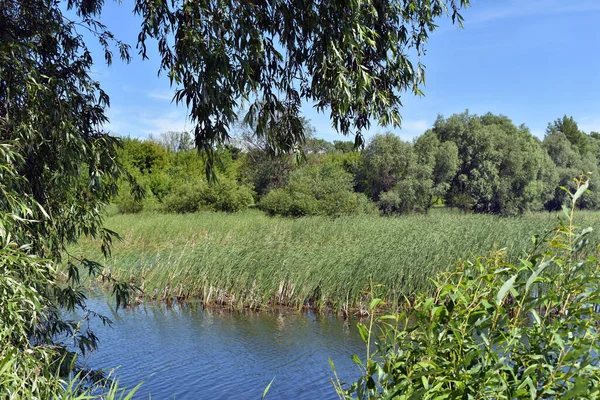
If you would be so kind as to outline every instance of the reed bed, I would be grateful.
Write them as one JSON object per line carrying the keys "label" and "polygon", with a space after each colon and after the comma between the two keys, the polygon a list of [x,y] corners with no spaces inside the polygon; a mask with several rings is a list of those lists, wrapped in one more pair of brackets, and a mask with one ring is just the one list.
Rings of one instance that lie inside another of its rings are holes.
{"label": "reed bed", "polygon": [[[443,209],[428,214],[390,218],[359,216],[337,218],[311,217],[296,219],[271,218],[255,211],[234,214],[204,213],[181,215],[150,214],[114,215],[107,218],[106,226],[122,235],[122,240],[114,244],[111,258],[103,261],[96,241],[84,238],[71,252],[103,262],[111,276],[132,281],[144,291],[137,300],[166,300],[198,298],[206,305],[219,304],[234,308],[261,308],[278,305],[300,308],[332,309],[345,313],[366,308],[364,291],[371,283],[380,285],[378,296],[389,301],[400,301],[416,292],[431,289],[430,279],[441,271],[453,268],[458,260],[486,254],[491,250],[505,248],[510,260],[515,261],[531,247],[533,235],[546,233],[558,224],[558,214],[538,213],[518,218],[504,218],[488,215],[467,215]],[[600,232],[600,212],[578,212],[578,225],[592,226]]]}

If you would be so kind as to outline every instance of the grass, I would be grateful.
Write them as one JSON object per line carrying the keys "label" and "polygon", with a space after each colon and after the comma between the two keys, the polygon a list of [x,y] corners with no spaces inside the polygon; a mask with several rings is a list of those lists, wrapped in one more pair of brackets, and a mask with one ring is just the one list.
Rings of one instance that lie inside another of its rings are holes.
{"label": "grass", "polygon": [[[106,226],[122,235],[122,241],[114,244],[112,258],[104,262],[112,276],[137,283],[143,290],[145,299],[199,298],[207,305],[216,303],[236,308],[248,307],[259,308],[271,305],[282,305],[299,308],[308,306],[319,309],[330,307],[343,312],[366,307],[364,290],[371,282],[382,285],[380,297],[391,301],[431,287],[430,278],[454,265],[457,260],[486,254],[491,250],[506,248],[509,260],[515,261],[530,247],[532,235],[545,233],[558,224],[558,214],[538,213],[518,218],[503,218],[487,215],[466,215],[450,210],[438,209],[425,216],[418,215],[393,218],[362,216],[336,218],[314,217],[295,219],[272,218],[255,211],[234,214],[204,213],[181,215],[148,214],[114,215],[107,218]],[[72,252],[102,261],[97,242],[84,238]],[[578,224],[600,229],[600,212],[578,212]]]}

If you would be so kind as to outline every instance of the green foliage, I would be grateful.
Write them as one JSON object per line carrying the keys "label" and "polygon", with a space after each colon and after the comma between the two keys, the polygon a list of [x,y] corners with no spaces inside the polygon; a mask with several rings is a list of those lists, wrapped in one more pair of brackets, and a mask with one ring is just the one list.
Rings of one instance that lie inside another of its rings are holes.
{"label": "green foliage", "polygon": [[[307,304],[320,309],[331,308],[340,312],[353,313],[365,308],[364,288],[368,285],[369,277],[383,285],[377,293],[388,304],[404,303],[403,298],[419,291],[433,292],[432,278],[452,268],[454,261],[488,253],[491,249],[507,248],[506,261],[514,263],[524,256],[523,250],[533,235],[550,230],[557,222],[557,213],[532,213],[519,218],[501,218],[493,215],[471,214],[466,215],[446,208],[433,208],[428,215],[407,215],[400,218],[382,218],[376,215],[353,215],[334,218],[321,216],[297,218],[272,218],[255,209],[235,214],[204,212],[183,215],[168,214],[115,215],[106,219],[107,227],[121,233],[125,240],[114,244],[109,267],[113,276],[143,286],[148,300],[158,293],[159,299],[187,298],[193,301],[199,299],[208,305],[221,304],[234,308],[259,308],[281,305],[300,308]],[[577,217],[578,224],[595,227],[590,240],[597,241],[600,230],[600,213],[595,211],[580,211]],[[103,259],[95,240],[88,239],[69,251],[76,255],[84,254],[99,260]]]}
{"label": "green foliage", "polygon": [[398,181],[412,177],[416,162],[416,157],[413,151],[410,143],[403,142],[400,138],[390,133],[383,135],[379,134],[374,136],[365,149],[362,154],[362,182],[365,191],[373,200],[379,200],[381,193],[389,191],[395,187]]}
{"label": "green foliage", "polygon": [[129,167],[137,172],[144,173],[151,173],[154,171],[164,169],[167,162],[167,155],[164,147],[152,141],[127,138],[122,140],[122,148],[119,155],[119,159],[122,164]]}
{"label": "green foliage", "polygon": [[247,208],[253,204],[253,194],[251,190],[245,186],[238,185],[237,183],[226,179],[221,179],[218,183],[212,184],[208,184],[203,182],[187,183],[180,184],[174,188],[172,192],[163,199],[163,209],[168,212],[185,213],[205,210],[231,212],[236,212]]}
{"label": "green foliage", "polygon": [[[74,345],[80,355],[96,348],[97,339],[82,321],[71,321],[65,316],[77,308],[88,321],[96,315],[85,306],[85,296],[80,285],[80,274],[99,275],[102,269],[99,264],[70,256],[65,249],[84,235],[98,240],[103,254],[107,255],[115,233],[102,227],[102,211],[116,193],[118,179],[127,174],[116,160],[119,141],[102,130],[101,125],[107,121],[104,111],[110,100],[88,73],[94,62],[76,27],[92,30],[105,50],[106,62],[111,62],[110,44],[116,44],[123,58],[128,59],[128,47],[114,40],[112,34],[95,20],[99,12],[98,4],[93,2],[73,2],[60,6],[58,2],[5,0],[0,5],[0,20],[3,33],[0,42],[0,341],[0,396],[13,399],[30,398],[77,397],[77,393],[71,393],[65,379],[78,374],[86,384],[93,380],[76,361],[76,352],[69,350]],[[73,9],[78,18],[73,22],[63,15],[64,9]],[[61,261],[66,267],[65,274],[59,274],[55,266]],[[127,298],[129,286],[118,292],[120,298]]]}
{"label": "green foliage", "polygon": [[431,185],[430,181],[414,179],[409,179],[398,182],[392,190],[385,192],[380,195],[380,199],[377,204],[383,215],[407,214],[415,211],[420,212],[426,212],[430,205],[431,191]]}
{"label": "green foliage", "polygon": [[424,51],[429,34],[437,28],[436,19],[448,16],[461,25],[460,8],[470,5],[468,0],[430,0],[397,2],[391,1],[367,2],[353,1],[340,3],[318,0],[307,6],[290,6],[287,2],[257,3],[219,1],[198,4],[137,1],[134,12],[142,17],[142,29],[137,39],[142,56],[146,56],[148,39],[156,39],[161,60],[161,68],[179,88],[174,95],[174,101],[189,106],[191,121],[196,124],[195,133],[196,143],[210,155],[217,144],[226,142],[229,137],[229,128],[237,119],[236,111],[240,99],[252,99],[246,119],[252,119],[257,137],[264,138],[284,153],[290,153],[303,139],[305,130],[299,114],[302,101],[314,102],[319,110],[329,109],[335,128],[343,134],[356,133],[356,143],[362,142],[360,134],[374,119],[384,125],[400,125],[401,94],[407,91],[419,94],[425,78],[424,69],[419,57]]}
{"label": "green foliage", "polygon": [[[0,148],[0,276],[0,340],[0,385],[2,395],[12,399],[68,397],[79,398],[80,392],[91,398],[92,387],[101,376],[81,369],[77,361],[77,353],[68,349],[68,344],[75,345],[82,355],[93,350],[97,344],[96,336],[82,322],[63,318],[63,310],[72,311],[78,308],[84,315],[84,320],[88,321],[97,314],[85,307],[85,296],[79,284],[81,268],[74,262],[79,261],[86,269],[89,275],[96,276],[100,273],[98,263],[69,256],[65,263],[67,267],[64,275],[58,273],[56,266],[60,253],[68,243],[68,237],[61,237],[56,233],[48,238],[36,236],[40,224],[52,222],[51,217],[42,206],[22,189],[27,186],[26,179],[18,174],[17,169],[22,159],[13,146],[2,144]],[[74,393],[65,381],[72,371],[82,380]],[[101,235],[95,235],[104,252],[107,238]],[[124,286],[118,296],[127,296],[128,286]],[[47,257],[40,257],[41,249],[47,248]],[[51,248],[52,239],[61,241]],[[107,323],[108,319],[99,316],[102,322]]]}
{"label": "green foliage", "polygon": [[276,189],[263,198],[259,204],[260,209],[272,215],[276,215],[298,217],[309,215],[317,215],[319,212],[319,204],[317,200],[308,193],[296,192],[291,192],[284,189]]}
{"label": "green foliage", "polygon": [[329,142],[323,139],[312,137],[307,137],[302,147],[303,151],[307,154],[323,154],[331,152],[335,150],[334,146]]}
{"label": "green foliage", "polygon": [[[376,135],[370,142],[362,154],[359,175],[359,188],[363,189],[378,205],[384,215],[401,214],[416,211],[427,211],[432,203],[433,191],[433,184],[432,175],[435,164],[436,152],[435,143],[431,146],[424,146],[425,139],[419,142],[419,147],[415,148],[409,143],[404,142],[394,135],[389,133],[384,135]],[[425,151],[424,147],[433,147]]]}
{"label": "green foliage", "polygon": [[142,199],[136,197],[134,193],[132,193],[130,184],[124,180],[120,187],[118,195],[114,197],[113,202],[117,206],[120,213],[127,214],[134,213],[138,213],[142,211],[144,207],[144,203]]}
{"label": "green foliage", "polygon": [[260,208],[272,215],[293,216],[322,215],[335,216],[366,213],[370,213],[374,210],[364,195],[353,193],[353,180],[351,175],[342,169],[339,165],[326,163],[314,165],[302,168],[292,172],[289,183],[286,187],[275,190],[266,195],[259,204]]}
{"label": "green foliage", "polygon": [[582,154],[583,154],[590,150],[588,137],[584,132],[580,131],[578,125],[574,119],[565,115],[561,118],[556,120],[552,123],[549,123],[546,131],[546,135],[550,135],[558,132],[563,133],[569,142]]}
{"label": "green foliage", "polygon": [[[548,133],[544,139],[543,145],[555,165],[556,183],[552,197],[546,202],[545,207],[548,210],[560,210],[565,203],[569,201],[566,192],[561,187],[571,190],[575,189],[575,183],[572,178],[582,173],[590,173],[596,177],[600,172],[598,165],[599,162],[597,156],[592,151],[588,152],[582,153],[577,145],[572,143],[565,133],[559,130],[555,130]],[[591,192],[583,195],[577,206],[584,209],[597,209],[600,205],[600,194],[597,189],[597,184],[593,181],[590,188]],[[591,145],[597,145],[591,136],[588,143]]]}
{"label": "green foliage", "polygon": [[[418,293],[411,302],[412,306],[408,311],[377,316],[376,311],[385,304],[371,293],[369,325],[358,324],[367,348],[366,364],[354,357],[364,376],[345,389],[337,378],[334,382],[340,398],[377,399],[462,399],[466,398],[515,399],[565,398],[596,399],[600,394],[600,339],[598,329],[600,318],[596,308],[600,302],[600,260],[582,253],[592,229],[576,230],[573,226],[573,210],[566,209],[567,221],[556,228],[544,242],[535,242],[535,249],[517,263],[507,262],[505,251],[493,252],[488,256],[461,263],[457,271],[434,278],[434,294]],[[573,206],[588,184],[578,180],[577,194],[569,196]],[[371,352],[372,344],[377,350]]]}
{"label": "green foliage", "polygon": [[216,184],[208,186],[205,191],[202,192],[202,197],[201,201],[203,205],[202,209],[208,209],[214,211],[237,212],[245,209],[254,204],[252,191],[246,186],[238,185],[236,182],[228,180],[222,180]]}
{"label": "green foliage", "polygon": [[[61,382],[56,376],[56,367],[61,361],[61,352],[54,349],[50,344],[37,346],[30,339],[44,320],[44,314],[52,305],[46,288],[55,286],[50,279],[55,273],[54,267],[49,261],[30,256],[13,242],[6,242],[4,236],[0,256],[0,320],[2,328],[0,332],[0,387],[4,396],[11,398],[26,398],[32,395],[42,398],[49,398],[55,393],[59,393]],[[19,374],[18,371],[36,371],[40,371],[36,374]]]}
{"label": "green foliage", "polygon": [[420,164],[431,170],[431,175],[432,185],[426,207],[428,208],[446,196],[447,193],[450,188],[450,184],[458,169],[459,161],[458,148],[454,142],[448,142],[440,143],[433,131],[429,130],[415,141],[414,149]]}
{"label": "green foliage", "polygon": [[176,177],[163,171],[157,171],[147,176],[146,181],[148,190],[154,195],[160,203],[172,190],[174,185],[175,185]]}
{"label": "green foliage", "polygon": [[[367,204],[362,196],[338,198],[328,202],[320,201],[303,185],[290,184],[290,176],[294,171],[315,165],[336,165],[352,175],[353,191],[365,194],[377,204],[383,215],[427,213],[433,205],[445,205],[466,211],[512,216],[543,209],[560,210],[566,199],[561,187],[573,188],[572,177],[584,172],[598,173],[598,158],[600,154],[600,138],[582,133],[587,143],[584,151],[570,141],[565,133],[556,128],[550,129],[543,142],[532,136],[525,126],[516,127],[508,117],[489,113],[481,116],[465,113],[437,119],[434,127],[411,143],[404,142],[392,134],[375,135],[363,152],[354,151],[352,142],[338,142],[336,146],[309,134],[304,143],[304,158],[297,148],[288,152],[279,151],[269,138],[255,138],[254,127],[248,123],[237,124],[239,146],[215,146],[214,153],[218,160],[213,171],[215,175],[254,189],[254,202],[263,204],[263,209],[274,215],[294,215],[345,214],[353,209],[362,212],[364,207],[351,205],[356,203]],[[182,186],[201,185],[206,160],[193,151],[172,151],[159,147],[170,145],[166,135],[161,146],[155,143],[145,146],[138,140],[131,140],[119,154],[128,171],[149,194],[147,200],[139,202],[135,193],[128,194],[128,180],[121,180],[122,191],[115,201],[123,212],[138,212],[143,208],[147,210],[168,210],[162,205],[166,197],[176,210],[210,209],[206,204],[200,205],[198,195],[184,195]],[[593,209],[600,207],[600,192],[595,190],[595,183],[591,183],[592,191],[584,195],[578,204],[578,208]],[[563,130],[577,123],[569,119],[554,123]],[[146,148],[158,157],[140,157]],[[313,130],[308,121],[301,119],[307,131]],[[335,211],[331,204],[337,204],[344,210]],[[216,210],[232,208],[227,206],[215,206]],[[176,187],[179,199],[172,194]],[[237,186],[227,185],[236,190]]]}
{"label": "green foliage", "polygon": [[271,155],[267,152],[260,149],[250,149],[241,157],[240,177],[241,181],[253,187],[259,198],[265,195],[271,191],[282,187],[286,185],[289,179],[290,174],[293,169],[293,157],[287,154],[281,155]]}
{"label": "green foliage", "polygon": [[351,141],[344,141],[334,140],[333,144],[336,151],[343,153],[348,153],[355,152],[356,150],[354,143]]}
{"label": "green foliage", "polygon": [[[454,176],[445,176],[442,182],[448,183],[445,193],[446,204],[463,208],[472,208],[475,212],[505,215],[516,215],[532,210],[539,210],[550,198],[557,181],[552,162],[537,139],[533,137],[525,126],[517,127],[506,117],[489,113],[482,116],[471,115],[467,112],[445,119],[439,116],[432,131],[442,145],[449,146],[455,145],[458,151],[458,165]],[[447,160],[449,166],[453,166],[455,160]]]}
{"label": "green foliage", "polygon": [[[136,178],[137,184],[145,190],[146,198],[142,200],[133,194],[129,183],[126,179],[120,180],[120,190],[114,201],[121,213],[137,213],[143,210],[174,212],[180,213],[207,210],[235,212],[246,208],[254,203],[253,192],[248,186],[238,184],[236,180],[240,161],[234,160],[230,149],[221,146],[216,153],[220,160],[216,169],[217,182],[208,185],[203,177],[205,169],[204,159],[194,150],[184,150],[172,151],[152,141],[126,140],[125,145],[119,153],[119,160],[123,162],[130,174]],[[160,137],[168,144],[177,145],[175,139],[171,137],[174,133]]]}

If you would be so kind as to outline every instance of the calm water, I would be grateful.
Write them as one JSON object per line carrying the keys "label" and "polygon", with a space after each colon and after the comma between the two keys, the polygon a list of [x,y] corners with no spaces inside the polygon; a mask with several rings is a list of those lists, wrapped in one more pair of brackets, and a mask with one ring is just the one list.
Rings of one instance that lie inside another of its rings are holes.
{"label": "calm water", "polygon": [[327,358],[334,360],[339,377],[351,383],[360,375],[350,357],[354,352],[363,358],[365,349],[356,329],[354,321],[348,323],[337,317],[285,311],[257,312],[232,312],[220,309],[204,309],[199,306],[142,306],[114,314],[103,298],[88,301],[90,308],[110,317],[114,323],[113,327],[94,326],[100,341],[100,349],[87,358],[88,367],[108,369],[121,366],[117,373],[121,383],[131,388],[140,381],[146,380],[135,398],[173,399],[260,399],[264,389],[274,377],[275,379],[266,399],[338,399],[329,380],[333,375]]}

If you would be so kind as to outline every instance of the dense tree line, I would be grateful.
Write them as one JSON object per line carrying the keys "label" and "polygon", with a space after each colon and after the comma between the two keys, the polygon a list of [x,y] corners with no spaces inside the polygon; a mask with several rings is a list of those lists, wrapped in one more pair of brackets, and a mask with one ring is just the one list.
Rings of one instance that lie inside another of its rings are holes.
{"label": "dense tree line", "polygon": [[[125,139],[120,154],[121,161],[148,193],[144,201],[137,200],[126,190],[122,190],[116,200],[121,212],[136,212],[144,209],[168,212],[191,212],[199,210],[236,211],[255,206],[272,215],[294,216],[315,215],[342,215],[379,212],[384,215],[427,212],[434,205],[444,205],[472,212],[505,215],[518,215],[528,211],[559,210],[566,200],[563,188],[572,188],[573,178],[590,171],[595,178],[600,158],[600,134],[582,132],[572,117],[563,117],[549,124],[543,141],[533,136],[525,125],[517,126],[507,117],[490,113],[480,116],[466,112],[446,118],[440,116],[431,128],[412,142],[407,142],[390,133],[375,135],[361,151],[351,141],[337,141],[333,143],[314,137],[314,131],[305,120],[307,136],[299,148],[285,152],[273,152],[266,141],[260,140],[243,130],[236,140],[225,146],[217,146],[214,153],[218,155],[216,182],[211,184],[204,175],[205,161],[193,148],[190,134],[171,132],[147,140]],[[592,191],[581,198],[580,207],[594,210],[600,206],[600,199],[592,179]]]}

